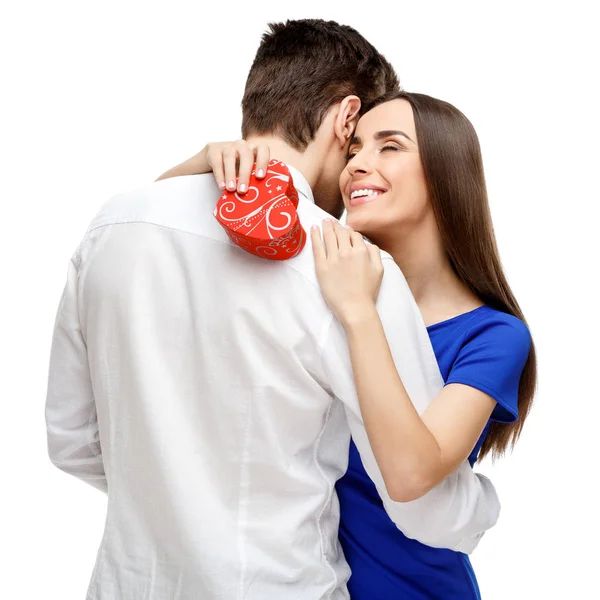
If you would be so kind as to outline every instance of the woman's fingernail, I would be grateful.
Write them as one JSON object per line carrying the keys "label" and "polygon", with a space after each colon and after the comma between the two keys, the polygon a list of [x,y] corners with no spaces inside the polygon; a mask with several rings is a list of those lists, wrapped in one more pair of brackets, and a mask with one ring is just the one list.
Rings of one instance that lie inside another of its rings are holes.
{"label": "woman's fingernail", "polygon": [[263,169],[259,169],[256,173],[256,175],[259,179],[260,178],[264,177],[264,171]]}
{"label": "woman's fingernail", "polygon": [[232,180],[227,183],[227,188],[230,189],[235,189],[235,182]]}
{"label": "woman's fingernail", "polygon": [[245,184],[241,184],[239,187],[239,192],[241,193],[245,193],[247,189],[247,186]]}
{"label": "woman's fingernail", "polygon": [[220,183],[219,182],[219,186],[221,189],[225,189],[226,185],[224,181]]}
{"label": "woman's fingernail", "polygon": [[311,226],[311,230],[315,231],[319,229],[318,225],[314,224]]}

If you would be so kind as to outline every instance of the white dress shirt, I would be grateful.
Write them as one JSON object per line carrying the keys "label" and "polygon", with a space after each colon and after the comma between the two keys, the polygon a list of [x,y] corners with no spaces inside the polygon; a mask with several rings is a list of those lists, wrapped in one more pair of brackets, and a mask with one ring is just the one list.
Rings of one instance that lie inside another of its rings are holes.
{"label": "white dress shirt", "polygon": [[[301,255],[283,262],[260,259],[234,246],[212,214],[220,192],[209,174],[166,179],[114,198],[98,214],[72,259],[54,331],[46,412],[50,458],[57,467],[108,493],[106,525],[87,597],[91,600],[346,600],[349,571],[337,539],[339,508],[334,485],[347,469],[350,433],[392,519],[406,535],[429,545],[470,552],[499,515],[499,504],[493,485],[466,464],[422,499],[407,503],[391,502],[371,450],[360,413],[344,331],[325,304],[315,274],[310,238]],[[425,327],[404,277],[389,255],[384,255],[385,274],[377,304],[400,376],[420,413],[444,385]],[[328,216],[315,205],[307,181],[292,167],[293,182],[300,193],[299,215],[306,230]]]}

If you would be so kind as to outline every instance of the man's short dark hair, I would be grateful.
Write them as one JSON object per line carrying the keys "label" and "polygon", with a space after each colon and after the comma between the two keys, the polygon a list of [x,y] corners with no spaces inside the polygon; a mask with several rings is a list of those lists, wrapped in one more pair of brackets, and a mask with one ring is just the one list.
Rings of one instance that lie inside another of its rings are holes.
{"label": "man's short dark hair", "polygon": [[361,113],[366,112],[378,97],[399,90],[398,78],[392,66],[365,38],[352,28],[332,21],[311,20],[289,20],[284,23],[271,23],[263,38],[247,79],[242,105],[243,115],[242,136],[257,135],[277,135],[297,150],[303,151],[313,139],[329,108],[349,95],[357,95],[362,101]]}

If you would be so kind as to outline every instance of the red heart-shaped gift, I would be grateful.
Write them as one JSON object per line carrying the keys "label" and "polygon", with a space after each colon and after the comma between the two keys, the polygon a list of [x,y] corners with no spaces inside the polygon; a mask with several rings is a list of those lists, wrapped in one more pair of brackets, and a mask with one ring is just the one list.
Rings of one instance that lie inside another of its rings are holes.
{"label": "red heart-shaped gift", "polygon": [[213,214],[234,243],[245,250],[260,257],[275,260],[284,260],[296,256],[303,248],[306,242],[306,233],[302,227],[297,213],[298,197],[289,169],[284,163],[274,159],[269,164],[265,178],[257,179],[255,175],[256,164],[253,168],[247,194],[240,195],[236,192],[223,191]]}

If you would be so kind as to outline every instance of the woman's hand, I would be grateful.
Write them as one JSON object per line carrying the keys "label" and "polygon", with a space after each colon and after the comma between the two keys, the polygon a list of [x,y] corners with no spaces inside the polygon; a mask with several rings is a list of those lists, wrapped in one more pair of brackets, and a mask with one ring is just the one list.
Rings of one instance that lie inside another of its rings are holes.
{"label": "woman's hand", "polygon": [[382,280],[384,271],[379,248],[365,242],[361,234],[332,220],[325,220],[322,225],[324,242],[322,241],[318,225],[312,227],[311,234],[317,277],[327,304],[344,326],[364,317],[372,315]]}
{"label": "woman's hand", "polygon": [[[219,187],[231,191],[237,190],[238,193],[243,194],[247,192],[251,173],[254,163],[256,163],[256,176],[259,180],[265,176],[270,158],[270,147],[265,143],[251,144],[242,139],[234,142],[216,142],[207,144],[199,153],[161,175],[158,180],[164,179],[176,176],[208,173],[212,171]],[[239,177],[236,185],[236,176]]]}
{"label": "woman's hand", "polygon": [[236,174],[238,178],[237,185],[237,192],[242,194],[247,192],[250,178],[254,163],[256,163],[256,176],[259,180],[265,176],[270,158],[270,150],[267,143],[251,144],[243,140],[232,142],[208,143],[203,150],[206,157],[206,161],[213,173],[219,187],[231,191],[236,190]]}

